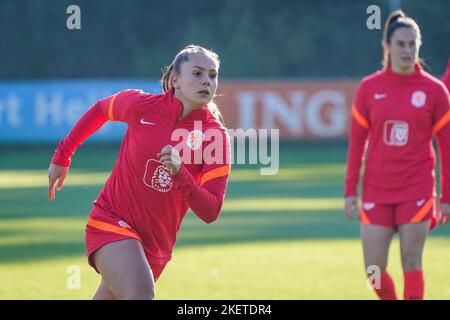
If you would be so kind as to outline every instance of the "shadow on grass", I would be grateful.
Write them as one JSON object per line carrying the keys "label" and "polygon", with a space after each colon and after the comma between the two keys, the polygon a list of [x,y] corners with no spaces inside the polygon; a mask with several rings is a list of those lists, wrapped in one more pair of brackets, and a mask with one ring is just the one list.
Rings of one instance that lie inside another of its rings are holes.
{"label": "shadow on grass", "polygon": [[[103,185],[90,185],[88,186],[66,186],[63,191],[57,193],[57,199],[54,203],[47,200],[47,188],[21,188],[0,190],[0,239],[5,243],[17,236],[34,239],[28,243],[0,244],[0,263],[44,260],[85,254],[84,235],[84,228],[94,201]],[[358,223],[346,222],[340,209],[326,210],[320,208],[316,210],[300,210],[296,209],[259,211],[255,210],[223,211],[218,221],[210,225],[206,225],[190,212],[187,216],[180,230],[176,247],[191,247],[209,245],[225,245],[230,244],[303,240],[321,240],[356,239],[360,236]],[[318,198],[318,202],[325,198],[338,198],[342,197],[343,171],[342,176],[322,176],[303,180],[296,177],[286,180],[263,181],[253,180],[231,182],[227,192],[227,199],[242,200],[245,207],[245,198],[275,198],[284,199]],[[290,142],[280,145],[281,165],[288,165],[340,163],[345,163],[345,143],[298,143]],[[52,146],[2,149],[0,156],[0,170],[21,170],[46,169],[56,144]],[[91,172],[106,171],[112,169],[120,146],[88,146],[80,147],[74,159],[72,169],[82,172]],[[30,227],[24,228],[8,225],[8,221],[31,219],[79,219],[79,230],[77,221],[71,228],[54,231],[55,237],[50,240],[42,234],[42,229]],[[449,236],[450,226],[432,231],[431,236]],[[58,234],[65,233],[64,242],[57,242]]]}
{"label": "shadow on grass", "polygon": [[[67,185],[60,191],[56,191],[56,201],[48,201],[48,189],[44,187],[38,187],[7,189],[0,189],[0,219],[13,218],[46,217],[61,216],[88,216],[91,210],[93,203],[104,185],[72,186]],[[342,187],[331,183],[327,184],[323,183],[313,184],[308,186],[298,184],[295,188],[289,185],[285,186],[280,181],[263,183],[255,182],[236,182],[230,181],[227,190],[225,202],[230,201],[245,201],[246,198],[259,199],[280,199],[280,203],[285,199],[297,199],[301,202],[301,198],[318,198],[318,201],[325,198],[340,198],[343,191]]]}
{"label": "shadow on grass", "polygon": [[[321,211],[294,211],[282,212],[268,211],[264,212],[248,211],[244,214],[237,212],[230,212],[224,211],[216,222],[206,225],[190,212],[185,219],[178,235],[178,240],[175,248],[183,248],[258,243],[274,243],[280,241],[311,241],[359,239],[359,226],[357,222],[352,223],[345,221],[340,212],[334,211],[327,212]],[[39,236],[42,235],[42,230],[24,229],[19,228],[11,229],[4,236],[9,237],[20,236],[34,238],[33,242],[16,244],[0,244],[0,263],[7,263],[33,261],[67,257],[86,254],[84,240],[84,227],[86,220],[80,217],[80,221],[71,225],[70,229],[49,231],[45,240],[39,242]],[[448,229],[439,228],[430,235],[434,237],[445,236],[449,234]],[[64,242],[58,242],[58,240],[62,234],[64,234]],[[52,236],[52,232],[55,236],[48,242],[48,235]],[[7,220],[3,220],[4,226],[7,226]],[[65,220],[60,217],[54,220]],[[75,230],[78,224],[80,229]]]}
{"label": "shadow on grass", "polygon": [[[280,141],[279,152],[279,158],[281,166],[288,164],[311,163],[345,162],[347,142],[345,140],[301,141]],[[0,155],[0,170],[24,170],[47,169],[55,149],[57,146],[57,142],[49,144],[41,144],[31,145],[27,144],[7,145],[0,145],[1,150]],[[113,167],[118,155],[120,148],[120,143],[111,144],[95,143],[87,142],[78,148],[75,154],[72,158],[72,168],[79,168],[89,172],[102,171],[110,171]]]}
{"label": "shadow on grass", "polygon": [[81,238],[80,241],[57,243],[49,242],[24,244],[4,245],[0,245],[0,263],[32,262],[40,261],[44,261],[48,259],[63,258],[85,254],[85,245]]}

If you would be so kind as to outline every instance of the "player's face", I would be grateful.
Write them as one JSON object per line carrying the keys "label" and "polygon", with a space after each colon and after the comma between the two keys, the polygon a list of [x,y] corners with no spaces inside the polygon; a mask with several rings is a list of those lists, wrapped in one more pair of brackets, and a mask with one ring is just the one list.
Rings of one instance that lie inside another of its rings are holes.
{"label": "player's face", "polygon": [[389,46],[388,46],[391,59],[392,66],[398,69],[411,69],[418,60],[420,44],[420,40],[418,38],[415,30],[411,27],[401,27],[392,33],[391,42]]}
{"label": "player's face", "polygon": [[180,97],[195,108],[203,106],[209,103],[215,95],[218,83],[218,63],[213,59],[200,53],[189,54],[189,60],[183,63],[181,66],[180,74],[174,76],[173,83],[175,90],[179,90]]}

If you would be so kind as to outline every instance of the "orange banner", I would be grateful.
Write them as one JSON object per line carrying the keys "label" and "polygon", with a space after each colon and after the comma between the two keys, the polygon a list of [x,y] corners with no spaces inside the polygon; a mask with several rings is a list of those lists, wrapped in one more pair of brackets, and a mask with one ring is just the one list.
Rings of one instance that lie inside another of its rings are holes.
{"label": "orange banner", "polygon": [[246,130],[251,128],[280,129],[280,138],[292,138],[296,139],[311,138],[338,138],[347,136],[351,111],[351,107],[358,81],[348,81],[222,81],[219,86],[219,96],[216,100],[224,117],[227,128],[232,129],[242,128]]}

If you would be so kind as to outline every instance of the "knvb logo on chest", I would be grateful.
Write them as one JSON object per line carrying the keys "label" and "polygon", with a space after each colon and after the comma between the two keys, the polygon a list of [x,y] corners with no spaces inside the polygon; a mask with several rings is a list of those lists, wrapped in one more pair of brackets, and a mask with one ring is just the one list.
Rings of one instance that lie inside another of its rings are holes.
{"label": "knvb logo on chest", "polygon": [[200,130],[193,130],[189,132],[189,133],[186,140],[186,144],[191,150],[195,150],[199,149],[202,145],[204,137],[204,133]]}
{"label": "knvb logo on chest", "polygon": [[426,95],[423,91],[414,91],[411,96],[411,103],[414,107],[419,108],[425,106],[427,96]]}

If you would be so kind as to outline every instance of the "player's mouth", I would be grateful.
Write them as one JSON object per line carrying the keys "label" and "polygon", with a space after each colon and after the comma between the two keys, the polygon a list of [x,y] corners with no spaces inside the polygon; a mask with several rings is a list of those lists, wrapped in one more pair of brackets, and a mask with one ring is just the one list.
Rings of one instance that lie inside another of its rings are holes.
{"label": "player's mouth", "polygon": [[412,57],[402,57],[401,60],[405,63],[411,63],[413,59]]}
{"label": "player's mouth", "polygon": [[210,95],[209,91],[205,89],[206,90],[201,90],[197,92],[201,95],[205,95],[209,97]]}

